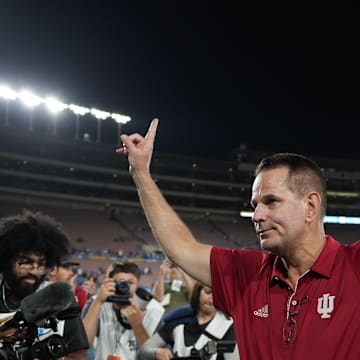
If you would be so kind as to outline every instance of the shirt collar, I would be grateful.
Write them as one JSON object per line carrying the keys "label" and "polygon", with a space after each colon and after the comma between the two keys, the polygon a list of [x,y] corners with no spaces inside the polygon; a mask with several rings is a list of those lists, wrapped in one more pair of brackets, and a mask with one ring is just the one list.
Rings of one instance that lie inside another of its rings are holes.
{"label": "shirt collar", "polygon": [[339,242],[329,235],[326,235],[326,244],[320,255],[311,268],[311,270],[325,277],[330,278],[333,269],[335,264],[336,258],[337,253],[340,247],[341,246]]}
{"label": "shirt collar", "polygon": [[[330,278],[334,264],[336,260],[336,255],[338,250],[341,245],[334,238],[329,235],[326,235],[326,243],[318,258],[310,269],[313,272],[315,272],[324,277]],[[273,266],[270,286],[279,280],[284,280],[287,276],[287,271],[286,266],[283,261],[281,257],[277,256],[274,261]]]}

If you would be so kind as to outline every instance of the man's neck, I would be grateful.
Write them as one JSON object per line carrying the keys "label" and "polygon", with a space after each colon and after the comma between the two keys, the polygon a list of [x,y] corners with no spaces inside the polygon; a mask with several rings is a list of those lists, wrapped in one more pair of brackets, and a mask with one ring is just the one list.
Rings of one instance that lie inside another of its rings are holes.
{"label": "man's neck", "polygon": [[307,246],[305,245],[297,249],[293,254],[286,257],[287,258],[281,258],[287,270],[288,276],[288,280],[292,288],[295,290],[298,279],[308,272],[319,257],[322,251],[326,245],[326,240],[325,235],[321,241],[314,241]]}

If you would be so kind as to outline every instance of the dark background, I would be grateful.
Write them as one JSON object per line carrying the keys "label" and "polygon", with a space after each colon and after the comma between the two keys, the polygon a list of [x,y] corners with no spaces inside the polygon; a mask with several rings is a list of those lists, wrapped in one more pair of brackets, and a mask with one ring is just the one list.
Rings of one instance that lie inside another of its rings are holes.
{"label": "dark background", "polygon": [[269,4],[265,7],[259,3],[253,8],[240,6],[239,2],[183,1],[48,1],[2,1],[0,17],[0,83],[6,83],[15,89],[25,86],[43,96],[50,94],[58,96],[62,101],[129,115],[133,120],[122,128],[124,132],[144,132],[153,116],[161,117],[156,146],[158,151],[218,158],[224,158],[242,143],[250,148],[268,151],[297,151],[308,155],[357,158],[359,138],[356,128],[359,117],[359,10],[342,2],[331,7],[326,3]]}

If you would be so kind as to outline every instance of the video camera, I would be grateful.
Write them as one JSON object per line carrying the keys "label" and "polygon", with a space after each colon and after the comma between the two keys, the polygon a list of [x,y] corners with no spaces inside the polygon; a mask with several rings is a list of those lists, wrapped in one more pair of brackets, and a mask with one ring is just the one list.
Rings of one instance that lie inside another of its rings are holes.
{"label": "video camera", "polygon": [[72,318],[80,313],[79,307],[74,304],[74,295],[71,286],[64,282],[56,282],[26,297],[21,301],[19,310],[14,313],[5,314],[9,316],[0,324],[0,360],[6,360],[15,358],[22,360],[31,360],[35,358],[42,360],[58,359],[68,353],[68,348],[61,334],[58,330],[58,325],[59,321]]}
{"label": "video camera", "polygon": [[192,349],[190,356],[186,357],[174,357],[173,360],[209,360],[213,354],[218,354],[216,355],[227,353],[231,353],[235,350],[236,342],[231,340],[220,340],[218,341],[209,341],[201,350]]}
{"label": "video camera", "polygon": [[50,317],[45,320],[41,327],[31,323],[23,322],[18,322],[17,328],[13,328],[13,332],[10,337],[1,337],[2,347],[0,351],[0,360],[6,360],[9,358],[8,354],[15,353],[17,359],[26,360],[38,359],[43,360],[58,359],[64,356],[68,353],[67,345],[61,335],[57,333],[57,324],[58,320],[54,317]]}

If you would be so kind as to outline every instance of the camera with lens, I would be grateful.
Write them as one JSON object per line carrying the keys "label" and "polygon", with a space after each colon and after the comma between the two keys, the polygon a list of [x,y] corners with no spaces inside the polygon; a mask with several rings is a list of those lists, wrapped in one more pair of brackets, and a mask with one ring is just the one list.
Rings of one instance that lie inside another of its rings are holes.
{"label": "camera with lens", "polygon": [[129,303],[130,291],[130,287],[128,281],[124,280],[116,280],[115,283],[115,295],[112,295],[107,298],[107,301],[110,302],[118,303],[124,305],[128,305]]}
{"label": "camera with lens", "polygon": [[68,354],[67,345],[64,340],[59,334],[54,334],[43,340],[36,343],[30,348],[29,359],[33,359],[35,358],[41,360],[54,359],[58,359]]}

